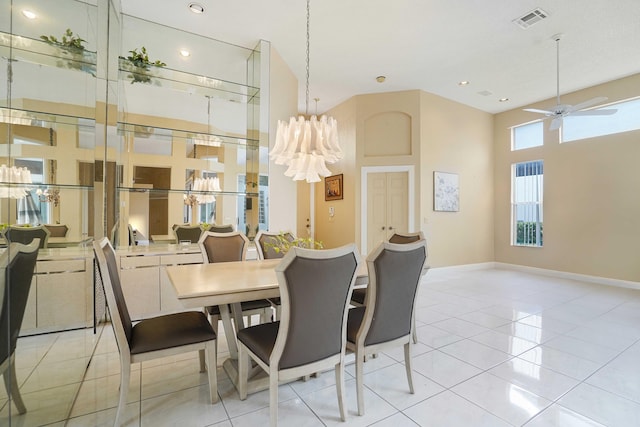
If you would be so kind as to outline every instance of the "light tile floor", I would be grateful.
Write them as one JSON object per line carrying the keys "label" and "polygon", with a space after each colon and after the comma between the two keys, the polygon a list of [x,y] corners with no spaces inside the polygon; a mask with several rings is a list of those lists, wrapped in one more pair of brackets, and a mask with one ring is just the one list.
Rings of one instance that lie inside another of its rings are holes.
{"label": "light tile floor", "polygon": [[[365,363],[365,416],[357,416],[354,365],[346,368],[347,423],[340,423],[332,371],[306,382],[296,382],[280,386],[279,425],[286,426],[469,426],[565,426],[639,426],[640,418],[640,291],[502,270],[451,272],[434,270],[428,273],[421,287],[417,310],[419,344],[412,347],[415,394],[409,395],[401,349],[386,352]],[[0,425],[8,425],[10,409],[12,426],[112,426],[119,380],[119,358],[111,329],[107,324],[96,336],[89,329],[20,339],[17,357],[17,374],[29,412],[20,416],[8,405],[4,388],[0,388]],[[221,368],[219,372],[220,404],[208,404],[207,376],[199,372],[196,352],[133,366],[125,426],[260,426],[268,424],[268,391],[253,394],[242,402]],[[224,338],[219,341],[219,364],[228,354]]]}

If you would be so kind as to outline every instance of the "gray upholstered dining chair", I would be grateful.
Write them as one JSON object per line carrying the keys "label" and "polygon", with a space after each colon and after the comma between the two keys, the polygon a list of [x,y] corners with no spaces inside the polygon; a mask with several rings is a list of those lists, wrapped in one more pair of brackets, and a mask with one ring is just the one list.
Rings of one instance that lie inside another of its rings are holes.
{"label": "gray upholstered dining chair", "polygon": [[349,309],[347,329],[347,349],[355,352],[356,360],[356,378],[358,409],[359,416],[364,414],[363,381],[363,366],[366,355],[376,353],[390,347],[404,346],[405,366],[410,392],[414,394],[411,363],[412,332],[415,327],[415,305],[418,288],[427,257],[426,240],[420,240],[412,243],[398,244],[383,242],[366,258],[369,275],[368,289],[364,306]]}
{"label": "gray upholstered dining chair", "polygon": [[174,235],[175,233],[177,244],[181,241],[189,241],[192,243],[198,243],[203,231],[199,225],[192,226],[182,225],[178,225],[173,229]]}
{"label": "gray upholstered dining chair", "polygon": [[[241,261],[245,261],[248,247],[250,243],[248,238],[242,232],[231,232],[219,233],[208,231],[204,231],[198,242],[205,264],[210,263]],[[271,302],[265,299],[241,302],[241,307],[242,315],[248,317],[248,323],[250,324],[252,315],[260,315],[260,321],[264,323],[270,318]],[[212,324],[217,333],[221,313],[218,306],[209,306],[205,308],[209,315]],[[241,328],[241,325],[235,325],[236,330]]]}
{"label": "gray upholstered dining chair", "polygon": [[26,408],[21,396],[19,389],[15,366],[15,353],[17,340],[22,323],[29,294],[40,243],[37,237],[28,245],[17,243],[11,243],[5,251],[0,256],[0,372],[3,376],[7,394],[10,406],[12,400],[20,414],[26,413]]}
{"label": "gray upholstered dining chair", "polygon": [[285,254],[283,251],[276,252],[271,245],[277,245],[278,237],[282,235],[286,239],[290,242],[296,239],[290,231],[280,232],[270,232],[261,230],[255,235],[254,241],[256,248],[258,260],[283,258]]}
{"label": "gray upholstered dining chair", "polygon": [[[258,260],[284,258],[285,252],[281,251],[277,252],[271,245],[277,244],[279,236],[282,236],[290,242],[295,240],[294,234],[289,231],[286,231],[277,233],[260,230],[256,235],[254,240]],[[275,317],[276,320],[280,319],[281,313],[281,301],[279,297],[271,298],[269,300],[276,312]]]}
{"label": "gray upholstered dining chair", "polygon": [[131,369],[131,364],[173,355],[195,351],[199,351],[200,367],[201,372],[207,370],[211,403],[218,402],[217,385],[217,375],[216,334],[204,313],[197,311],[180,312],[145,319],[133,325],[129,313],[121,286],[114,250],[106,237],[93,244],[95,257],[107,300],[120,357],[120,390],[114,426],[119,426],[119,422],[125,409]]}
{"label": "gray upholstered dining chair", "polygon": [[[388,242],[398,244],[405,244],[414,242],[420,240],[424,240],[424,235],[422,231],[417,232],[410,232],[400,233],[396,232],[389,238]],[[365,304],[367,290],[366,286],[362,288],[356,288],[353,293],[351,303],[356,306],[361,306]],[[416,329],[414,327],[414,332],[413,341],[415,345],[418,342]]]}
{"label": "gray upholstered dining chair", "polygon": [[345,338],[348,304],[361,258],[354,244],[326,250],[312,250],[295,247],[291,249],[276,268],[276,272],[282,301],[282,317],[280,321],[262,324],[240,330],[237,335],[239,344],[239,394],[243,401],[247,396],[249,357],[269,374],[270,406],[270,425],[276,427],[278,415],[278,383],[332,368],[335,368],[337,394],[341,419],[346,420],[344,385]]}
{"label": "gray upholstered dining chair", "polygon": [[231,224],[225,224],[221,225],[213,224],[209,226],[208,231],[219,233],[230,233],[235,231],[233,225]]}
{"label": "gray upholstered dining chair", "polygon": [[48,244],[48,239],[50,235],[49,231],[44,226],[30,226],[26,227],[20,226],[11,226],[4,230],[4,235],[8,242],[9,243],[16,243],[29,244],[33,240],[37,238],[40,239],[39,242],[40,248],[47,248]]}
{"label": "gray upholstered dining chair", "polygon": [[66,237],[69,230],[68,226],[64,224],[44,224],[43,227],[47,229],[50,233],[50,237]]}

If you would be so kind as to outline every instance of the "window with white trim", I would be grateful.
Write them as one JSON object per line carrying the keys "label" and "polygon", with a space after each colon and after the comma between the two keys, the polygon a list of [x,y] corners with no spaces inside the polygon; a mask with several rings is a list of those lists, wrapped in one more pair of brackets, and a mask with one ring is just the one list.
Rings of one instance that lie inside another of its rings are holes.
{"label": "window with white trim", "polygon": [[561,133],[561,142],[568,142],[583,139],[635,130],[640,129],[640,98],[634,99],[607,105],[593,110],[604,109],[617,109],[616,113],[612,115],[598,116],[568,116],[564,118]]}
{"label": "window with white trim", "polygon": [[512,127],[511,137],[512,135],[512,151],[535,147],[543,145],[543,137],[544,129],[542,120],[530,123]]}
{"label": "window with white trim", "polygon": [[543,246],[543,160],[538,160],[512,164],[512,245],[517,246],[534,246],[539,247]]}

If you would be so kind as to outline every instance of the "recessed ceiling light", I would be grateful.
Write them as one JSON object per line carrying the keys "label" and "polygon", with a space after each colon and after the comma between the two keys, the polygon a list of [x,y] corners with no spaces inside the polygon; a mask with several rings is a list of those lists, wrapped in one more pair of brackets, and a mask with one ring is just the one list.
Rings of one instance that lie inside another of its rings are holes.
{"label": "recessed ceiling light", "polygon": [[376,77],[376,81],[379,83],[381,83],[385,82],[386,78],[386,76],[381,76],[383,75]]}
{"label": "recessed ceiling light", "polygon": [[185,49],[181,49],[180,51],[180,55],[184,57],[188,57],[190,56],[190,52],[189,51]]}
{"label": "recessed ceiling light", "polygon": [[499,102],[508,102],[509,100],[509,98],[501,98],[500,97]]}
{"label": "recessed ceiling light", "polygon": [[198,3],[192,2],[194,3],[190,3],[188,7],[194,13],[199,14],[204,13],[205,9],[204,6]]}
{"label": "recessed ceiling light", "polygon": [[33,12],[25,9],[26,10],[22,10],[22,15],[29,19],[34,19],[38,16]]}
{"label": "recessed ceiling light", "polygon": [[471,82],[467,81],[462,81],[458,82],[458,85],[461,86],[465,86],[469,84]]}

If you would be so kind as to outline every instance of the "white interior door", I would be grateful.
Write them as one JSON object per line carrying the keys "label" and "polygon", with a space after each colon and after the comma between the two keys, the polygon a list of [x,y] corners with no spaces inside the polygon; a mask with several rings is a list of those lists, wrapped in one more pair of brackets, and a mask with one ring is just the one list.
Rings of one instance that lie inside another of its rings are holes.
{"label": "white interior door", "polygon": [[368,174],[367,183],[367,254],[383,240],[387,240],[396,232],[409,232],[409,185],[408,172],[401,172],[381,172]]}

